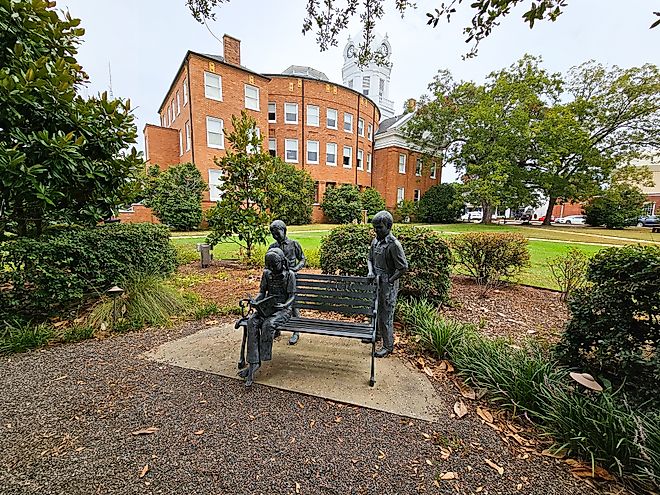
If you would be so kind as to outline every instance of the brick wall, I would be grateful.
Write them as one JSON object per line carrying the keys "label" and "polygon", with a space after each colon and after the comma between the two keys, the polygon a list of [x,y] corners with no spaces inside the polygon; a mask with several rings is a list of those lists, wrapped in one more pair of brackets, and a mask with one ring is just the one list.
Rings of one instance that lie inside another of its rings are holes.
{"label": "brick wall", "polygon": [[552,216],[556,218],[565,217],[571,215],[583,215],[583,205],[580,203],[565,203],[563,204],[557,204],[553,207]]}
{"label": "brick wall", "polygon": [[144,222],[155,223],[160,223],[158,219],[154,216],[151,209],[139,204],[132,205],[133,212],[120,212],[118,216],[122,223],[140,223]]}

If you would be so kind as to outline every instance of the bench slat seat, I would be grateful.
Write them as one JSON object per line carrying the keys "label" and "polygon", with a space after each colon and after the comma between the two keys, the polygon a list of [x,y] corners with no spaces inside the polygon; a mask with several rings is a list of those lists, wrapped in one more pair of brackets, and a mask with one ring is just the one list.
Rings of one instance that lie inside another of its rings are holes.
{"label": "bench slat seat", "polygon": [[322,335],[337,336],[359,339],[370,339],[372,332],[372,326],[368,324],[355,323],[342,321],[324,320],[292,317],[280,330]]}

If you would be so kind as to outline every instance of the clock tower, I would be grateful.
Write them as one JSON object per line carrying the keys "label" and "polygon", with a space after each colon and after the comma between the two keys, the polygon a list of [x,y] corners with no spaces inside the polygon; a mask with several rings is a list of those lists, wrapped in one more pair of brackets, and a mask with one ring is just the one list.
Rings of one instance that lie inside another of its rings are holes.
{"label": "clock tower", "polygon": [[343,84],[367,96],[378,105],[381,115],[381,120],[395,116],[393,101],[389,100],[389,88],[391,68],[390,60],[391,54],[391,47],[387,35],[383,37],[376,33],[371,46],[372,51],[378,51],[389,64],[380,66],[373,61],[363,67],[359,67],[357,57],[359,49],[359,44],[364,42],[363,33],[359,32],[355,37],[350,37],[343,51],[344,63],[342,70],[342,76]]}

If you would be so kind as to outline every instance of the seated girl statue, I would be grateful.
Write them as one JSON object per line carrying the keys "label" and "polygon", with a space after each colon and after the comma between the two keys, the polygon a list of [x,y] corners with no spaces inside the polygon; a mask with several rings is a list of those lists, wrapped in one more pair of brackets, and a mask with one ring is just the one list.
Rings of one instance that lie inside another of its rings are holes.
{"label": "seated girl statue", "polygon": [[256,310],[249,318],[247,322],[247,356],[248,368],[239,371],[238,375],[245,379],[245,385],[249,387],[253,384],[255,373],[260,367],[262,361],[272,360],[272,351],[273,339],[279,332],[278,328],[285,324],[292,316],[296,287],[296,281],[295,272],[290,270],[284,252],[278,248],[270,248],[265,255],[265,267],[262,274],[259,293],[250,303]]}

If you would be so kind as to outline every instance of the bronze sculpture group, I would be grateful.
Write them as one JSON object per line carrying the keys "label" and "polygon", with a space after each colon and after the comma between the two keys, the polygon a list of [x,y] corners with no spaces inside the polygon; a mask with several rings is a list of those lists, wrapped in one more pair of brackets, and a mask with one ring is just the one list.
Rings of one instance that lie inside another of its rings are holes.
{"label": "bronze sculpture group", "polygon": [[[305,266],[305,256],[299,243],[286,237],[286,225],[281,220],[275,220],[270,227],[271,233],[275,241],[269,248],[265,256],[265,267],[263,271],[258,295],[249,301],[253,313],[237,322],[235,327],[244,326],[245,330],[238,375],[245,379],[245,385],[249,387],[253,384],[255,374],[263,361],[271,360],[273,340],[279,335],[279,329],[287,323],[292,316],[298,316],[294,305],[296,289],[296,272]],[[381,211],[373,217],[372,223],[376,236],[371,244],[368,257],[368,278],[378,282],[378,306],[376,338],[382,341],[382,348],[375,352],[375,357],[383,358],[392,353],[394,344],[393,331],[393,319],[400,278],[409,267],[401,244],[392,234],[393,217],[388,211]],[[294,345],[298,340],[298,334],[294,333],[288,343]],[[247,342],[247,361],[244,357],[244,347]],[[362,342],[372,343],[371,339]]]}

